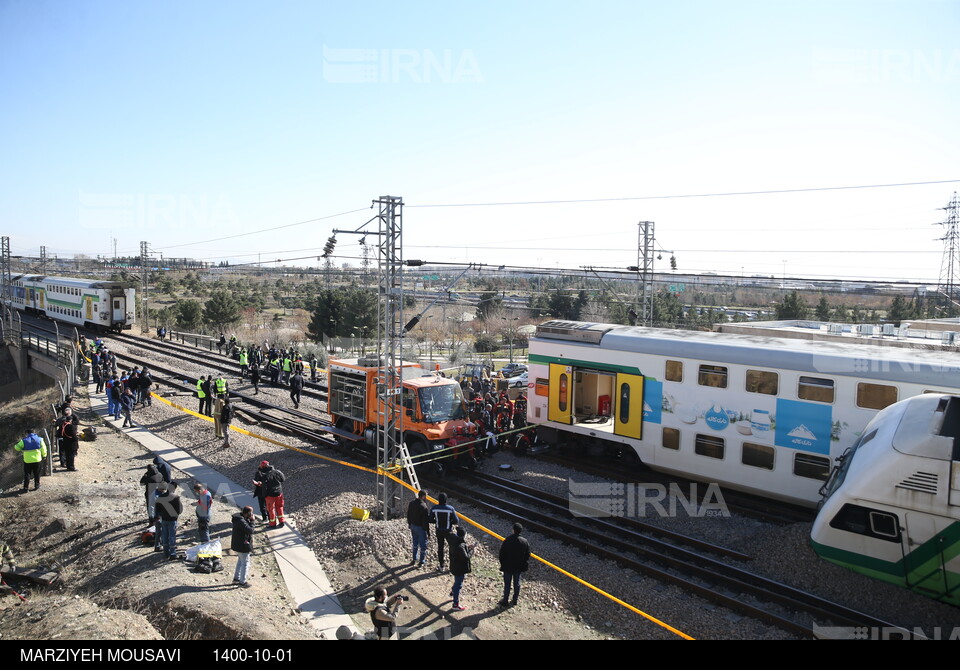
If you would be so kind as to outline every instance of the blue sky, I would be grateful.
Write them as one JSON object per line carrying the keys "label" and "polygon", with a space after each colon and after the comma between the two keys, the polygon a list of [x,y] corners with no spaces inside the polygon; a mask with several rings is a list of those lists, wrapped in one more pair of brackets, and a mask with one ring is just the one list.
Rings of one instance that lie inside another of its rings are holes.
{"label": "blue sky", "polygon": [[[556,268],[623,267],[637,263],[637,221],[654,220],[659,247],[676,253],[680,269],[738,274],[937,280],[941,266],[943,210],[960,182],[904,187],[722,197],[638,199],[663,196],[960,180],[960,46],[960,3],[919,1],[867,2],[536,2],[512,3],[152,2],[0,0],[0,218],[14,254],[101,255],[136,254],[143,239],[157,255],[240,261],[317,254],[333,228],[353,229],[368,219],[370,201],[383,194],[403,196],[405,257]],[[575,201],[506,206],[425,207],[436,204]],[[357,255],[356,240],[342,235],[336,251],[346,257]],[[280,229],[289,224],[355,210],[353,214]]]}

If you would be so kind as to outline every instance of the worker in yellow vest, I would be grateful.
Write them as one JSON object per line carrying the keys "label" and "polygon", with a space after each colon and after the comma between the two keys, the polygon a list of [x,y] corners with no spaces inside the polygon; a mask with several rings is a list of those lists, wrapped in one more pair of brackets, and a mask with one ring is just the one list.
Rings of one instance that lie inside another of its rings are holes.
{"label": "worker in yellow vest", "polygon": [[198,379],[196,387],[197,391],[197,396],[199,400],[199,404],[198,413],[205,414],[204,410],[205,410],[206,401],[205,400],[206,394],[203,389],[204,382],[204,378],[202,376]]}

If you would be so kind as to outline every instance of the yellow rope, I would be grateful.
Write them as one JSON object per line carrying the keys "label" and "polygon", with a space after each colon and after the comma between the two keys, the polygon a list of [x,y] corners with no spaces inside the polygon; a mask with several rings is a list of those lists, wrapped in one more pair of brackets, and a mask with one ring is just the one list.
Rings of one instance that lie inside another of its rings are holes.
{"label": "yellow rope", "polygon": [[[696,639],[588,582],[535,554],[531,554],[531,557],[561,574],[590,589],[615,603],[620,605],[686,640]],[[396,482],[416,495],[419,492],[406,482],[381,468],[373,469],[328,457],[282,443],[276,440],[230,425],[229,429],[266,442],[319,459],[374,474],[381,474]],[[172,407],[204,420],[213,422],[212,418],[193,411],[155,394],[151,393],[152,396]],[[478,530],[502,542],[505,538],[468,517],[458,514],[459,517]],[[437,500],[428,496],[428,500],[437,504]]]}

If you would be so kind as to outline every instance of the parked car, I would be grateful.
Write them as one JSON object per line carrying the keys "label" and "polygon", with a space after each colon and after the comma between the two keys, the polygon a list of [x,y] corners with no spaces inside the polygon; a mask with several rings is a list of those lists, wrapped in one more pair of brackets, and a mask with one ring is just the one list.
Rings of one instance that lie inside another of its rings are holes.
{"label": "parked car", "polygon": [[504,378],[510,378],[527,371],[527,366],[519,363],[507,363],[500,371]]}

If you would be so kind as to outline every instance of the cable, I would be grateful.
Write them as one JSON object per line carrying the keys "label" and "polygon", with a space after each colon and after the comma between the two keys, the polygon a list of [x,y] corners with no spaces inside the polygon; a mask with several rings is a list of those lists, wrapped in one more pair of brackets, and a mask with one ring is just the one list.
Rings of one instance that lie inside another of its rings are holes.
{"label": "cable", "polygon": [[196,242],[160,247],[155,247],[155,249],[168,249],[191,246],[230,239],[288,228],[347,215],[367,210],[369,208],[361,208],[353,210],[315,218],[294,223],[282,225],[270,228],[264,229]]}
{"label": "cable", "polygon": [[407,203],[408,208],[472,207],[489,206],[539,205],[554,204],[565,204],[673,199],[780,194],[845,190],[885,188],[956,183],[960,182],[960,179],[902,183],[806,188],[753,191],[663,195],[657,196],[634,196],[607,198],[531,201],[472,203],[449,203],[416,205]]}

